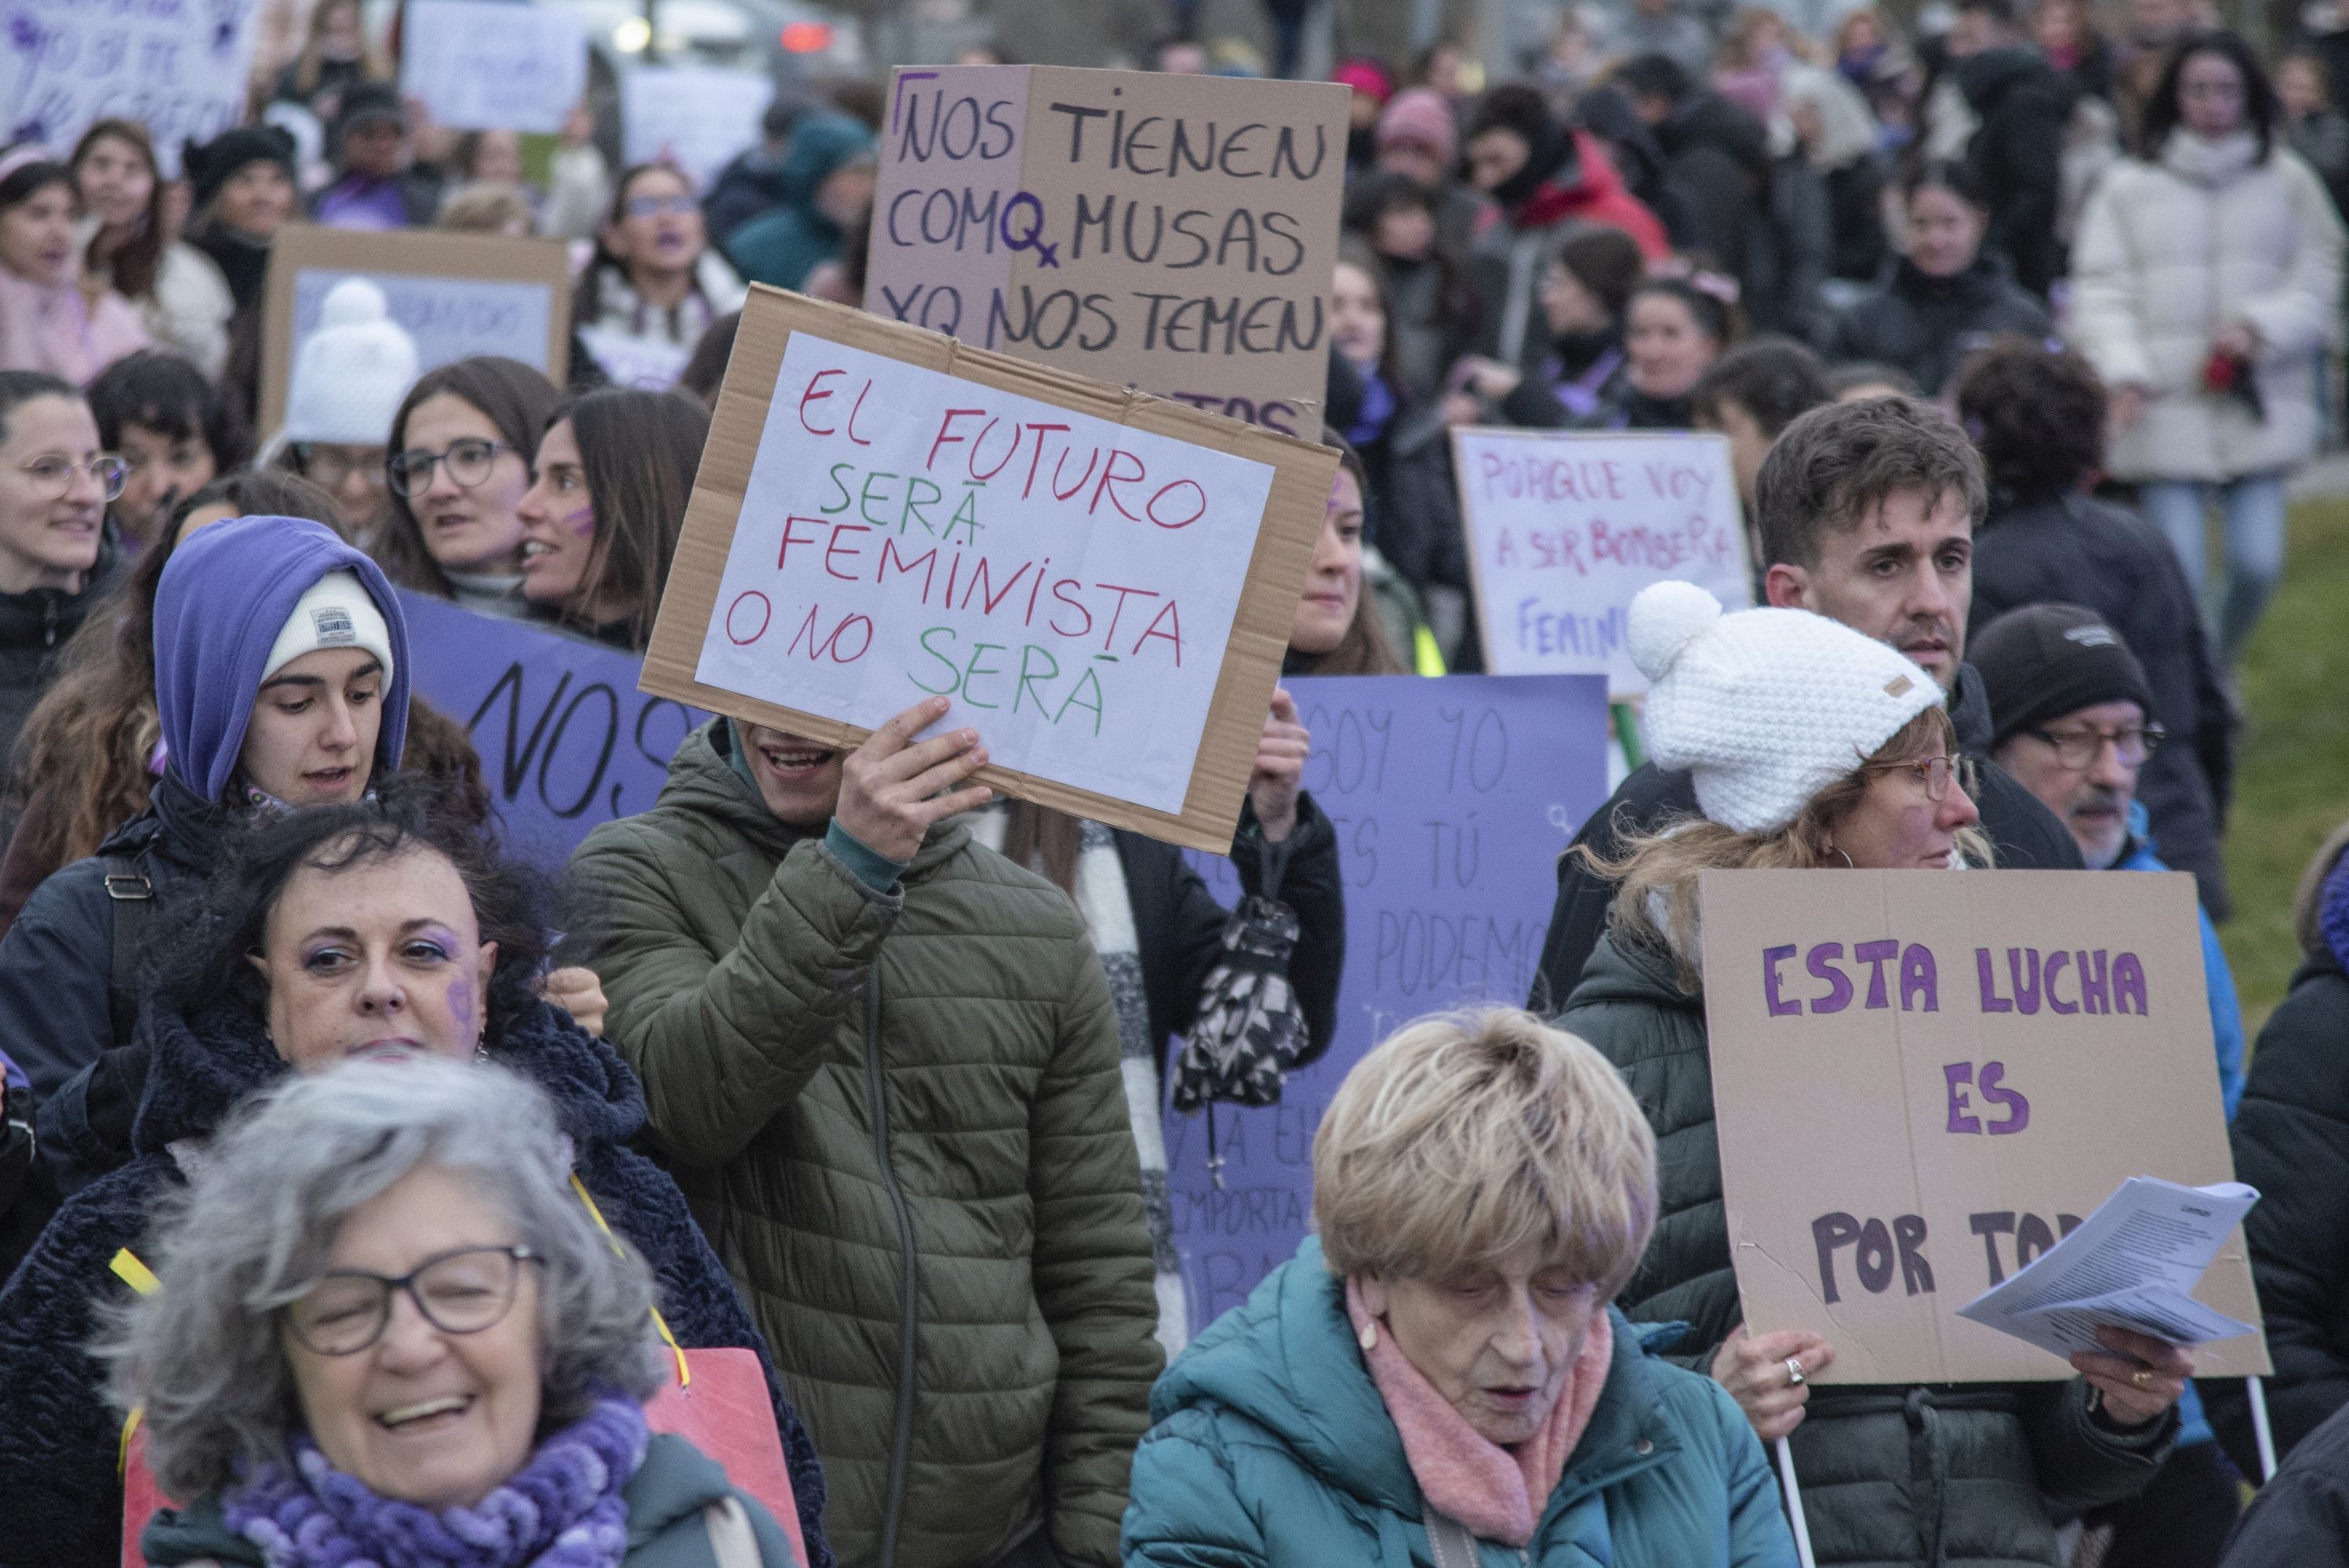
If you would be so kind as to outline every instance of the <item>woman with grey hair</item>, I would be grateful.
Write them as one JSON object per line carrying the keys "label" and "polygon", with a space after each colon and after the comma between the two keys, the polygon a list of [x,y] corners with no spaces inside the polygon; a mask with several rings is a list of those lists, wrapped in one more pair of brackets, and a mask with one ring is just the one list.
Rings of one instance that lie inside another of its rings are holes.
{"label": "woman with grey hair", "polygon": [[148,1455],[161,1490],[191,1503],[159,1513],[140,1541],[146,1561],[311,1568],[424,1559],[455,1568],[792,1567],[795,1556],[773,1519],[682,1438],[648,1435],[642,1405],[663,1381],[650,1272],[636,1255],[609,1246],[568,1189],[569,1152],[545,1093],[503,1068],[412,1059],[356,1062],[274,1089],[234,1117],[188,1187],[167,1204],[151,1256],[160,1287],[121,1312],[108,1351],[117,1404],[143,1411]]}
{"label": "woman with grey hair", "polygon": [[1482,1541],[1510,1546],[1529,1568],[1605,1562],[1621,1568],[1792,1568],[1795,1551],[1759,1442],[1723,1389],[1652,1356],[1653,1334],[1635,1329],[1611,1305],[1642,1253],[1658,1212],[1654,1142],[1639,1108],[1608,1062],[1588,1045],[1521,1011],[1498,1009],[1408,1024],[1352,1069],[1330,1107],[1313,1143],[1315,1236],[1177,1358],[1153,1392],[1154,1427],[1136,1453],[1122,1544],[1127,1568],[1201,1563],[1288,1568],[1341,1563],[1478,1564]]}
{"label": "woman with grey hair", "polygon": [[70,1196],[0,1295],[0,1498],[40,1497],[43,1507],[13,1511],[0,1560],[60,1568],[107,1568],[119,1560],[122,1503],[118,1468],[120,1421],[106,1404],[102,1370],[88,1350],[101,1308],[129,1293],[109,1265],[124,1249],[141,1254],[156,1205],[203,1172],[237,1104],[290,1077],[324,1071],[355,1057],[437,1057],[496,1063],[544,1089],[570,1150],[569,1169],[616,1234],[651,1266],[665,1319],[681,1346],[753,1348],[766,1373],[812,1568],[830,1568],[821,1522],[825,1489],[814,1451],[739,1295],[670,1176],[630,1146],[645,1124],[644,1088],[610,1047],[534,993],[547,954],[543,913],[532,879],[431,799],[428,785],[386,785],[377,799],[263,820],[175,929],[141,1020],[151,1057],[131,1134],[129,1160]]}

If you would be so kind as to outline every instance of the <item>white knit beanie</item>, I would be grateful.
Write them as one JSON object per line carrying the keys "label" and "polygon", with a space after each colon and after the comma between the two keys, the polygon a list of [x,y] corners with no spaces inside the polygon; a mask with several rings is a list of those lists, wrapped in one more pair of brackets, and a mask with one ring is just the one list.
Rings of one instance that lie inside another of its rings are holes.
{"label": "white knit beanie", "polygon": [[357,647],[374,654],[381,666],[383,685],[388,689],[395,671],[388,624],[356,572],[347,568],[324,573],[296,602],[268,654],[262,675],[264,681],[296,658],[323,648]]}
{"label": "white knit beanie", "polygon": [[410,335],[389,318],[382,289],[367,279],[352,277],[335,284],[323,300],[317,327],[298,346],[290,381],[284,433],[285,439],[365,446],[385,445],[400,401],[418,377],[418,354]]}
{"label": "white knit beanie", "polygon": [[1944,695],[1930,675],[1898,651],[1832,619],[1800,609],[1759,608],[1725,615],[1713,594],[1690,583],[1665,580],[1644,589],[1630,605],[1626,639],[1631,660],[1651,681],[1643,720],[1651,756],[1660,768],[1690,769],[1699,806],[1707,820],[1741,832],[1770,832],[1791,823],[1821,789],[1848,775],[1918,715],[1942,703]]}

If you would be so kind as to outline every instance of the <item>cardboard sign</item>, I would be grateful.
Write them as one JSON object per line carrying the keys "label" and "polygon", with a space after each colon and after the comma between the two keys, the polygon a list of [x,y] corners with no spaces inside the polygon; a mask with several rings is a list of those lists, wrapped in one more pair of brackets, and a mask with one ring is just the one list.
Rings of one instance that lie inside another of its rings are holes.
{"label": "cardboard sign", "polygon": [[402,94],[420,99],[435,123],[452,129],[503,129],[552,134],[559,131],[585,90],[587,47],[581,14],[563,7],[518,5],[508,0],[411,0],[403,15],[400,84]]}
{"label": "cardboard sign", "polygon": [[[689,177],[698,190],[705,190],[725,163],[760,139],[761,119],[773,95],[773,80],[765,71],[693,67],[636,67],[620,77],[624,153],[626,163],[669,162]],[[724,237],[711,234],[712,243]]]}
{"label": "cardboard sign", "polygon": [[0,28],[0,143],[44,142],[64,158],[92,122],[110,117],[136,120],[148,127],[164,177],[178,177],[184,140],[208,141],[244,119],[248,75],[257,33],[254,0],[14,0]]}
{"label": "cardboard sign", "polygon": [[758,288],[746,307],[646,666],[645,689],[833,744],[851,745],[928,694],[953,697],[942,726],[978,727],[994,759],[978,777],[998,790],[1199,848],[1228,846],[1336,464],[1335,452],[778,290]]}
{"label": "cardboard sign", "polygon": [[[1424,1014],[1477,1003],[1519,1006],[1531,988],[1556,892],[1556,861],[1585,818],[1607,798],[1605,687],[1598,677],[1298,677],[1285,681],[1313,738],[1304,785],[1338,830],[1344,880],[1348,946],[1335,1039],[1322,1059],[1291,1075],[1279,1105],[1259,1109],[1216,1107],[1218,1153],[1226,1161],[1220,1191],[1206,1172],[1206,1115],[1164,1115],[1173,1222],[1193,1332],[1240,1302],[1271,1268],[1288,1259],[1310,1226],[1312,1138],[1329,1101],[1353,1065],[1399,1026]],[[1195,853],[1189,857],[1226,906],[1237,903],[1241,888],[1230,859]]]}
{"label": "cardboard sign", "polygon": [[297,347],[316,327],[321,303],[335,284],[349,275],[366,276],[383,289],[391,316],[415,341],[419,373],[474,355],[499,355],[531,364],[560,387],[567,376],[571,284],[566,250],[561,242],[420,231],[360,232],[289,223],[273,243],[268,273],[261,382],[261,428],[267,433],[281,428]]}
{"label": "cardboard sign", "polygon": [[[2191,877],[2181,872],[1705,872],[1701,882],[1703,974],[1716,1123],[1733,1255],[1747,1325],[1754,1332],[1809,1328],[1834,1341],[1838,1356],[1817,1382],[1889,1384],[2055,1379],[2074,1375],[2066,1361],[1956,1314],[1958,1309],[2048,1248],[2130,1177],[2147,1174],[2194,1187],[2233,1179],[2214,1057]],[[2194,1292],[2209,1306],[2249,1324],[2261,1321],[2240,1230]],[[2251,1335],[2196,1349],[2198,1372],[2220,1377],[2269,1372],[2263,1338]]]}
{"label": "cardboard sign", "polygon": [[1328,366],[1326,294],[1335,263],[1348,126],[1349,90],[1330,84],[1020,66],[897,68],[882,142],[866,291],[866,308],[986,347],[1133,387],[1308,438],[1318,438]]}
{"label": "cardboard sign", "polygon": [[1707,588],[1731,611],[1754,603],[1747,542],[1725,438],[1698,433],[1598,433],[1459,428],[1454,431],[1455,472],[1488,670],[1501,674],[1602,673],[1617,699],[1644,694],[1646,683],[1623,647],[1630,601],[1659,579],[1685,579]]}
{"label": "cardboard sign", "polygon": [[483,616],[427,594],[400,590],[402,611],[409,629],[415,690],[431,706],[469,729],[511,854],[558,873],[585,834],[603,822],[643,812],[654,804],[677,747],[708,715],[638,690],[641,659],[544,625]]}

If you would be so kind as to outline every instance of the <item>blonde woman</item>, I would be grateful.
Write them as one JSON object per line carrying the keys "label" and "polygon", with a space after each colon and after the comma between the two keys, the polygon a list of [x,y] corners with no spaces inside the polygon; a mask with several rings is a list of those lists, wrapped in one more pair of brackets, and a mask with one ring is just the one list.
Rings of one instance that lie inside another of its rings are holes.
{"label": "blonde woman", "polygon": [[1651,749],[1660,765],[1691,769],[1699,814],[1633,841],[1604,873],[1620,881],[1610,923],[1558,1023],[1590,1040],[1622,1073],[1647,1115],[1665,1173],[1654,1243],[1623,1288],[1630,1318],[1686,1325],[1674,1355],[1723,1385],[1764,1442],[1790,1436],[1818,1563],[2060,1564],[2054,1520],[2133,1494],[2149,1480],[2178,1433],[2174,1404],[2192,1367],[2184,1353],[2143,1336],[2104,1330],[2111,1354],[2075,1356],[2071,1382],[1909,1388],[1840,1387],[1814,1396],[1809,1378],[1835,1360],[1835,1346],[1807,1330],[1746,1334],[1732,1266],[1715,1138],[1701,959],[1697,879],[1704,870],[1855,868],[1953,872],[1991,862],[1952,727],[1932,676],[1895,649],[1809,611],[1767,608],[1724,615],[1709,593],[1671,582],[1648,588],[1631,604],[1627,642],[1651,685],[1645,711]]}
{"label": "blonde woman", "polygon": [[1315,1235],[1174,1362],[1153,1393],[1154,1426],[1136,1453],[1122,1544],[1126,1565],[1475,1563],[1488,1541],[1535,1568],[1607,1562],[1619,1568],[1787,1568],[1795,1556],[1760,1445],[1721,1387],[1651,1356],[1647,1340],[1611,1304],[1647,1245],[1657,1205],[1654,1140],[1623,1083],[1592,1047],[1521,1011],[1501,1010],[1417,1020],[1381,1045],[1349,1074],[1322,1122],[1313,1148]]}

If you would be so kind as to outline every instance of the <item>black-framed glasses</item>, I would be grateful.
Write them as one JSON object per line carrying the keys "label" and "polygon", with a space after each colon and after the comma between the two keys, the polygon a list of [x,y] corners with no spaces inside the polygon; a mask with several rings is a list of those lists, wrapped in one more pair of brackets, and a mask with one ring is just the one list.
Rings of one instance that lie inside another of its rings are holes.
{"label": "black-framed glasses", "polygon": [[437,453],[421,448],[397,453],[387,459],[386,470],[390,490],[403,498],[429,488],[434,469],[445,461],[453,482],[468,490],[488,480],[500,453],[519,450],[505,442],[466,437],[451,442],[444,452]]}
{"label": "black-framed glasses", "polygon": [[2138,726],[2126,726],[2108,730],[2088,727],[2054,730],[2036,727],[2023,732],[2054,748],[2058,764],[2068,771],[2082,772],[2095,767],[2107,745],[2113,747],[2122,766],[2139,768],[2166,740],[2166,729],[2158,723],[2150,722]]}
{"label": "black-framed glasses", "polygon": [[394,1278],[356,1270],[330,1270],[304,1295],[285,1309],[285,1322],[297,1341],[315,1354],[336,1357],[361,1353],[378,1343],[388,1326],[395,1293],[405,1292],[429,1324],[447,1334],[466,1335],[485,1331],[505,1318],[516,1300],[522,1264],[546,1261],[526,1245],[462,1248],[432,1257],[406,1275]]}
{"label": "black-framed glasses", "polygon": [[36,492],[50,500],[60,500],[70,492],[75,474],[86,471],[102,490],[104,500],[110,502],[120,497],[129,472],[129,465],[119,454],[103,453],[79,463],[60,453],[49,453],[19,466],[19,469],[31,482]]}
{"label": "black-framed glasses", "polygon": [[1913,778],[1930,801],[1939,802],[1946,799],[1953,778],[1964,788],[1967,784],[1967,771],[1963,759],[1942,755],[1915,760],[1866,765],[1861,771],[1893,773]]}

